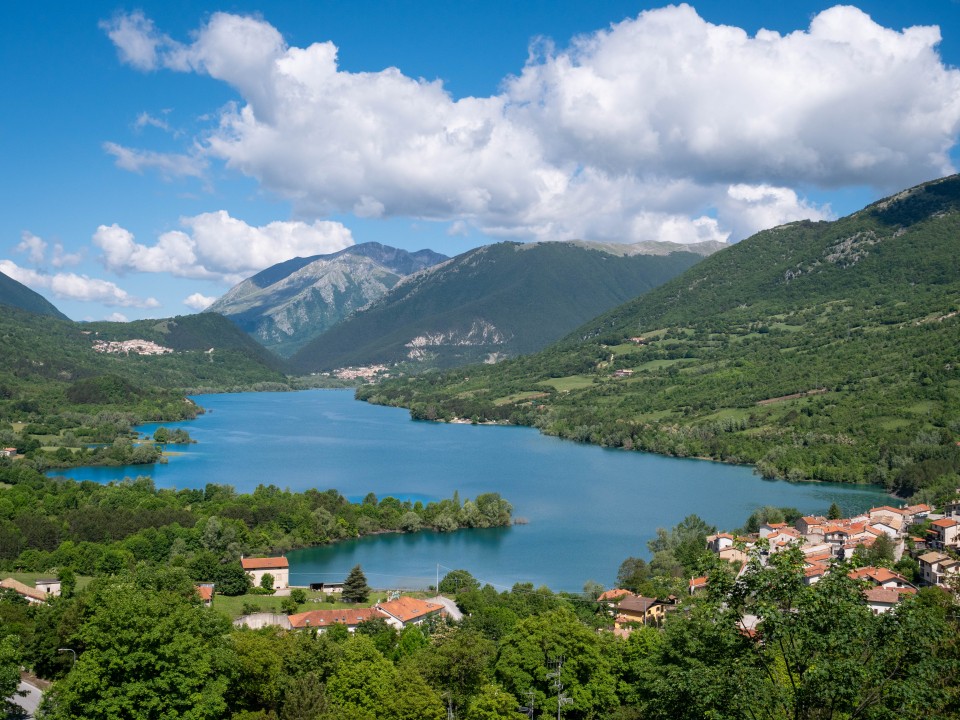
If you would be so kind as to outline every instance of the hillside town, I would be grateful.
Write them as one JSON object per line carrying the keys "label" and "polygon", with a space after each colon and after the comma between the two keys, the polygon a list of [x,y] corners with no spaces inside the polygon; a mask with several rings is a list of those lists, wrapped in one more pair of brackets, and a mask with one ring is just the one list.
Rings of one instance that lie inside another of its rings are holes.
{"label": "hillside town", "polygon": [[[923,586],[937,587],[955,594],[960,584],[960,489],[957,499],[944,505],[942,512],[936,514],[930,505],[920,504],[901,507],[879,506],[852,517],[829,519],[823,516],[801,516],[791,525],[785,522],[763,522],[756,533],[738,534],[719,532],[706,537],[706,548],[719,559],[733,564],[738,579],[746,572],[752,559],[765,567],[773,555],[795,548],[802,554],[804,585],[814,585],[833,571],[840,561],[851,579],[862,581],[864,599],[871,612],[876,615],[888,612]],[[667,612],[677,608],[680,600],[673,595],[663,598],[644,597],[616,587],[601,594],[598,599],[615,614],[615,632],[625,638],[637,626],[662,624]],[[888,555],[889,565],[910,557],[918,566],[913,578],[884,566],[866,565],[857,562],[858,553],[862,557],[872,549]],[[696,576],[687,581],[689,594],[694,595],[705,590],[709,582],[708,576]]]}

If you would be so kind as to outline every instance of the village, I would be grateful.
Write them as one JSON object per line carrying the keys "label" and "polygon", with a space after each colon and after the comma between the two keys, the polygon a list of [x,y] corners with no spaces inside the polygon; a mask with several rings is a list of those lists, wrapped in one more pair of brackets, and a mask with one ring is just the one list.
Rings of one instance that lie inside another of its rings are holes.
{"label": "village", "polygon": [[[868,565],[848,569],[849,577],[863,582],[865,602],[874,615],[889,612],[907,597],[915,595],[919,586],[935,586],[954,593],[960,576],[960,520],[960,494],[957,499],[944,505],[942,513],[935,513],[930,505],[920,504],[901,507],[879,506],[853,517],[831,519],[821,516],[802,516],[793,523],[762,523],[757,532],[743,535],[720,532],[707,537],[707,549],[717,557],[736,566],[738,579],[746,570],[752,557],[765,565],[771,556],[794,547],[802,553],[804,583],[812,586],[833,570],[835,562],[854,560],[856,552],[871,549],[877,542],[890,544],[894,562],[906,555],[916,560],[919,578],[909,578],[887,567]],[[645,597],[620,588],[605,591],[597,598],[615,614],[614,631],[625,638],[638,626],[661,625],[667,613],[679,607],[679,599],[672,595],[665,598]],[[692,577],[688,583],[689,594],[694,595],[705,590],[709,581],[707,576]],[[752,619],[745,619],[744,632],[750,632]]]}

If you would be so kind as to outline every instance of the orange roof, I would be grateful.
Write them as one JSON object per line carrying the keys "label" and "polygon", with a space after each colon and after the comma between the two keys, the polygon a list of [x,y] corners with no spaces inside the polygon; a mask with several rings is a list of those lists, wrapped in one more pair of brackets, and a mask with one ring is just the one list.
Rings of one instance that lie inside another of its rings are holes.
{"label": "orange roof", "polygon": [[689,580],[689,586],[692,588],[702,587],[707,585],[708,577],[704,576],[699,577],[694,577]]}
{"label": "orange roof", "polygon": [[441,605],[428,602],[416,598],[403,596],[394,600],[379,604],[375,607],[386,613],[405,623],[433,613],[443,609]]}
{"label": "orange roof", "polygon": [[951,518],[944,518],[931,522],[931,525],[938,527],[947,528],[953,527],[959,524],[955,519]]}
{"label": "orange roof", "polygon": [[349,626],[353,626],[365,621],[384,617],[374,608],[349,608],[345,609],[324,609],[295,614],[288,616],[292,628],[306,628],[310,627],[323,628],[336,624],[343,624]]}
{"label": "orange roof", "polygon": [[629,590],[617,588],[605,591],[598,597],[598,601],[613,601],[627,595],[631,594]]}
{"label": "orange roof", "polygon": [[196,589],[199,596],[202,601],[207,602],[212,601],[214,590],[213,586],[207,585],[197,585]]}
{"label": "orange roof", "polygon": [[284,557],[271,557],[269,558],[245,558],[241,559],[241,564],[244,570],[281,569],[289,568],[288,560]]}

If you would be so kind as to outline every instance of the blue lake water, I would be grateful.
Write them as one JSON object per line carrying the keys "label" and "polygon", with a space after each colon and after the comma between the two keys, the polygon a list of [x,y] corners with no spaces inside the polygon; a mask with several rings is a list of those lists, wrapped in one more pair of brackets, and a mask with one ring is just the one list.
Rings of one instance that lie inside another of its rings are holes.
{"label": "blue lake water", "polygon": [[[324,390],[293,393],[248,393],[198,396],[193,399],[209,411],[195,421],[164,425],[185,428],[197,442],[156,467],[79,468],[68,471],[71,478],[104,481],[150,473],[158,487],[199,488],[210,482],[233,485],[240,492],[252,491],[258,484],[272,484],[295,491],[335,488],[353,501],[370,492],[414,500],[441,500],[458,491],[462,500],[486,492],[498,492],[514,505],[514,516],[528,519],[528,524],[499,529],[378,536],[289,553],[292,584],[342,580],[353,565],[361,564],[371,584],[377,587],[426,587],[449,569],[466,568],[482,581],[509,588],[514,582],[530,582],[557,590],[580,591],[588,579],[611,585],[622,560],[631,555],[647,557],[646,544],[658,527],[671,527],[693,512],[722,529],[741,526],[753,510],[762,505],[793,506],[806,513],[825,513],[833,501],[850,513],[889,501],[880,489],[819,483],[793,483],[763,480],[746,467],[601,448],[544,436],[529,428],[440,424],[412,421],[406,410],[374,406],[353,400],[352,391]],[[140,431],[151,434],[158,425],[146,425]]]}

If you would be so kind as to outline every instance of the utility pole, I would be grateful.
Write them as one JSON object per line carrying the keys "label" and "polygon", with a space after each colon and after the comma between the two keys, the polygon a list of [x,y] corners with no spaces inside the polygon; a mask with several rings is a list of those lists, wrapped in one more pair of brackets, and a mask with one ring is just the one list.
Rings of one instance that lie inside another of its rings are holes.
{"label": "utility pole", "polygon": [[531,689],[525,692],[528,698],[528,705],[517,708],[519,712],[527,715],[532,720],[535,712],[535,704],[534,706],[535,693],[533,689]]}
{"label": "utility pole", "polygon": [[547,680],[553,679],[553,685],[557,692],[557,720],[561,720],[562,707],[573,702],[573,700],[563,692],[563,684],[561,680],[561,674],[564,661],[564,657],[562,656],[555,661],[557,669],[547,674]]}

